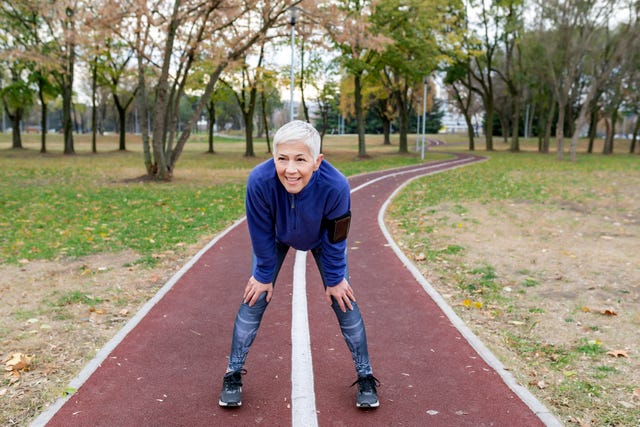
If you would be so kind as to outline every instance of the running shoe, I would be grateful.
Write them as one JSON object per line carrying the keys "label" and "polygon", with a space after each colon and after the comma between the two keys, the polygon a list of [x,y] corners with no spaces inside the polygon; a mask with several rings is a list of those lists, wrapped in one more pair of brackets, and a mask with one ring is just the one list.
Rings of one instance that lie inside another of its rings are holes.
{"label": "running shoe", "polygon": [[358,384],[358,391],[356,397],[356,406],[359,408],[376,408],[379,406],[379,402],[377,394],[377,387],[381,384],[372,374],[363,376],[359,376],[357,380],[351,386]]}
{"label": "running shoe", "polygon": [[247,372],[244,370],[240,370],[238,371],[229,372],[224,375],[222,389],[219,400],[219,405],[223,407],[238,407],[242,405],[242,380],[241,376]]}

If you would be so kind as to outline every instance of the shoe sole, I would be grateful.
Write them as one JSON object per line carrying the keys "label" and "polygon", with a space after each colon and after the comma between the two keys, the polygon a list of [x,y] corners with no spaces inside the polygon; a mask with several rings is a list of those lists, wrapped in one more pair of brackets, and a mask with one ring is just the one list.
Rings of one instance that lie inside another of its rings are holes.
{"label": "shoe sole", "polygon": [[220,400],[219,401],[219,406],[224,407],[240,407],[242,404],[242,402],[224,402]]}
{"label": "shoe sole", "polygon": [[379,401],[372,404],[360,404],[356,403],[356,407],[364,409],[375,408],[379,407]]}

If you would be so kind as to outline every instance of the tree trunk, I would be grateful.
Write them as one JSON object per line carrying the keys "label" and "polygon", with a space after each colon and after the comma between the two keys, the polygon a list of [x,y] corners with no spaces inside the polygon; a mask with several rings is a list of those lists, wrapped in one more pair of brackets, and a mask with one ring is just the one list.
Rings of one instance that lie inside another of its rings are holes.
{"label": "tree trunk", "polygon": [[208,149],[207,153],[213,154],[215,153],[214,146],[214,142],[215,122],[216,118],[215,109],[215,102],[211,99],[207,105],[208,117]]}
{"label": "tree trunk", "polygon": [[[64,154],[75,154],[73,135],[72,110],[73,106],[73,87],[75,59],[75,43],[69,39],[65,44],[67,58],[66,59],[65,69],[60,77],[63,113],[62,122],[64,145]],[[75,22],[73,19],[73,8],[67,8],[67,14],[70,18],[66,23],[70,30],[71,34],[75,33]]]}
{"label": "tree trunk", "polygon": [[134,98],[132,97],[127,103],[123,105],[116,93],[113,94],[114,102],[115,106],[118,113],[119,131],[119,151],[126,151],[126,111],[131,102]]}
{"label": "tree trunk", "polygon": [[62,123],[64,143],[64,154],[70,155],[75,153],[73,137],[72,108],[72,89],[66,77],[62,89],[62,101],[63,106],[62,113]]}
{"label": "tree trunk", "polygon": [[46,146],[47,124],[47,115],[48,109],[47,104],[44,98],[44,92],[40,82],[39,85],[38,95],[41,105],[41,146],[40,153],[47,153]]}
{"label": "tree trunk", "polygon": [[[271,153],[270,135],[269,130],[269,122],[267,114],[267,107],[266,109],[267,104],[266,100],[264,86],[261,95],[261,109],[262,113],[263,125],[265,133],[267,149],[267,153]],[[322,139],[324,132],[321,136],[321,141]]]}
{"label": "tree trunk", "polygon": [[253,144],[253,125],[252,118],[248,117],[247,118],[248,114],[243,114],[243,117],[245,117],[245,138],[246,140],[245,157],[255,157],[255,154]]}
{"label": "tree trunk", "polygon": [[469,151],[475,151],[475,139],[474,141],[475,133],[471,118],[467,111],[464,111],[464,114],[463,114],[465,121],[467,125],[467,132],[469,140],[469,142],[468,147]]}
{"label": "tree trunk", "polygon": [[358,135],[358,157],[367,157],[365,142],[365,134],[364,117],[362,105],[362,91],[361,82],[362,72],[360,72],[355,74],[354,79],[354,89],[355,107],[355,111]]}
{"label": "tree trunk", "polygon": [[611,127],[609,119],[605,117],[604,119],[605,129],[605,133],[603,147],[603,154],[607,154],[607,146],[609,142],[609,137],[611,133]]}
{"label": "tree trunk", "polygon": [[510,131],[508,119],[506,114],[502,113],[498,113],[502,133],[502,137],[504,145],[508,144],[508,139]]}
{"label": "tree trunk", "polygon": [[607,134],[605,142],[603,149],[603,154],[608,155],[613,154],[614,148],[614,144],[616,124],[618,116],[618,110],[619,109],[615,108],[611,116],[610,126],[607,127]]}
{"label": "tree trunk", "polygon": [[519,127],[520,107],[520,103],[516,100],[514,100],[514,109],[512,131],[512,139],[510,149],[511,152],[520,152],[519,137]]}
{"label": "tree trunk", "polygon": [[119,124],[119,151],[126,151],[126,110],[122,108],[117,108],[118,112]]}
{"label": "tree trunk", "polygon": [[396,91],[396,97],[398,105],[398,113],[399,127],[398,131],[399,135],[399,153],[408,153],[408,141],[409,119],[407,104],[399,91]]}
{"label": "tree trunk", "polygon": [[382,120],[383,120],[383,132],[384,136],[383,145],[391,145],[390,137],[391,123],[391,122],[385,115]]}
{"label": "tree trunk", "polygon": [[636,122],[634,128],[632,141],[630,147],[629,153],[632,154],[634,153],[636,148],[638,136],[638,134],[640,130],[640,117],[636,117]]}
{"label": "tree trunk", "polygon": [[244,106],[243,111],[243,116],[245,123],[245,128],[246,146],[245,157],[255,157],[254,145],[253,142],[254,116],[257,99],[257,88],[254,86],[252,86],[249,92],[250,93],[248,105]]}
{"label": "tree trunk", "polygon": [[20,129],[22,118],[23,112],[23,108],[17,108],[12,115],[7,109],[7,113],[11,121],[12,125],[12,149],[22,149],[23,147],[21,137],[21,133]]}
{"label": "tree trunk", "polygon": [[597,129],[598,113],[595,109],[590,115],[590,121],[588,133],[588,139],[589,137],[587,152],[589,154],[593,153],[594,143]]}
{"label": "tree trunk", "polygon": [[91,123],[92,139],[92,153],[97,153],[97,110],[96,103],[97,81],[97,58],[94,58],[92,65],[92,92],[91,96],[92,108]]}
{"label": "tree trunk", "polygon": [[148,36],[148,26],[145,34],[143,31],[142,15],[137,13],[136,18],[135,38],[137,67],[137,75],[139,92],[137,94],[136,100],[139,116],[139,121],[141,124],[141,134],[143,153],[144,164],[148,176],[155,176],[155,166],[152,160],[149,136],[149,112],[147,106],[147,91],[145,77],[145,68],[143,47]]}
{"label": "tree trunk", "polygon": [[556,128],[557,152],[556,156],[558,160],[562,160],[564,156],[564,130],[565,114],[566,110],[565,105],[558,105],[558,118]]}
{"label": "tree trunk", "polygon": [[552,100],[547,116],[545,123],[545,127],[544,138],[541,152],[547,154],[549,153],[550,147],[551,137],[551,133],[553,122],[553,118],[555,114],[556,102]]}
{"label": "tree trunk", "polygon": [[492,99],[485,99],[484,105],[485,103],[486,133],[485,137],[486,143],[486,151],[494,151],[493,142],[493,123],[494,107]]}

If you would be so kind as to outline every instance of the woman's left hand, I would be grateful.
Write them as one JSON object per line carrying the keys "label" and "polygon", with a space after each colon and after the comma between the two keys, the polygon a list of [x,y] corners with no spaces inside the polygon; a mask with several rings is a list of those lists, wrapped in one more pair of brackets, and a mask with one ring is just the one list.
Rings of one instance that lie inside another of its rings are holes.
{"label": "woman's left hand", "polygon": [[332,304],[332,297],[335,298],[342,312],[346,312],[347,308],[353,311],[352,301],[355,302],[355,296],[353,290],[345,278],[339,284],[330,287],[326,287],[325,291],[325,295],[327,300],[330,305]]}

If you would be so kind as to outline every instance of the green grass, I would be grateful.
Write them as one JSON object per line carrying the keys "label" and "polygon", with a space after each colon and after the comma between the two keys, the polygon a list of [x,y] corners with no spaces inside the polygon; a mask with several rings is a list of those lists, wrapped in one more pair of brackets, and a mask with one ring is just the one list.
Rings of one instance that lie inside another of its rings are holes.
{"label": "green grass", "polygon": [[423,206],[433,206],[444,202],[465,203],[472,201],[489,204],[493,202],[509,200],[513,201],[545,203],[555,199],[576,203],[599,196],[591,184],[614,178],[611,185],[622,184],[626,173],[640,171],[638,156],[630,155],[601,156],[593,155],[580,155],[577,162],[558,161],[548,156],[530,153],[520,153],[495,152],[487,154],[492,160],[466,168],[460,168],[442,174],[438,174],[414,181],[408,187],[397,199],[393,209],[408,213],[412,208],[418,209]]}
{"label": "green grass", "polygon": [[54,293],[55,301],[50,304],[59,307],[63,307],[69,305],[78,304],[82,304],[90,306],[94,306],[104,301],[102,298],[93,296],[81,291],[70,291],[63,294]]}
{"label": "green grass", "polygon": [[[77,136],[76,156],[61,156],[59,135],[51,135],[48,154],[42,155],[38,152],[38,140],[28,134],[25,150],[0,149],[0,262],[14,263],[39,259],[75,258],[96,253],[133,250],[140,256],[131,263],[156,264],[156,254],[197,242],[200,238],[214,235],[244,214],[244,196],[246,176],[252,167],[271,156],[259,139],[256,143],[256,157],[244,157],[244,142],[237,139],[216,138],[216,155],[205,154],[206,146],[201,135],[188,144],[179,161],[171,183],[148,182],[138,178],[145,174],[142,155],[137,144],[134,151],[118,152],[113,137],[101,143],[98,154],[88,154],[88,136]],[[353,142],[333,138],[325,143],[325,156],[348,176],[367,171],[419,163],[420,159],[414,154],[399,155],[396,146],[372,145],[367,159],[358,159]],[[433,154],[434,159],[445,158],[446,154]],[[0,135],[0,142],[7,141],[8,135]]]}

